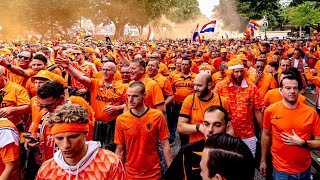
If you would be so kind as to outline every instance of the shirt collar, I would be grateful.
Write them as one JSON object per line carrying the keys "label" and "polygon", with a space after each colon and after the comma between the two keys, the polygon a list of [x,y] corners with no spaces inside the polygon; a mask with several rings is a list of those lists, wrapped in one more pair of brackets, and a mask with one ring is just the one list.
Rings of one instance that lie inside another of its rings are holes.
{"label": "shirt collar", "polygon": [[[247,81],[243,79],[241,83],[241,87],[243,88],[247,88],[248,86],[247,82],[245,82]],[[234,86],[232,81],[231,83],[230,81],[229,87],[233,87]]]}

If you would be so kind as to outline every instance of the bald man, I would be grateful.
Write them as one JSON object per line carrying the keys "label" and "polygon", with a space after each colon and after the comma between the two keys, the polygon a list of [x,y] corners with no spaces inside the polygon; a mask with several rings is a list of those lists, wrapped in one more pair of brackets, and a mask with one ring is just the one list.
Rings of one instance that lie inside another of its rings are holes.
{"label": "bald man", "polygon": [[227,99],[223,97],[213,93],[212,88],[212,79],[209,74],[204,72],[200,72],[195,78],[194,83],[194,89],[195,93],[190,95],[186,97],[182,105],[179,116],[178,121],[178,131],[182,134],[189,135],[189,142],[195,142],[204,139],[203,125],[203,115],[206,109],[210,106],[214,105],[218,105],[224,107],[229,113],[229,103]]}
{"label": "bald man", "polygon": [[3,66],[0,66],[0,118],[8,118],[17,128],[20,132],[23,132],[24,130],[22,117],[28,113],[30,109],[30,99],[27,90],[23,87],[15,83],[8,80],[7,81],[5,70]]}
{"label": "bald man", "polygon": [[94,136],[93,141],[101,141],[102,147],[110,150],[115,151],[115,146],[113,142],[113,138],[115,126],[115,119],[126,110],[127,107],[125,103],[126,101],[126,93],[127,89],[125,85],[120,81],[114,81],[114,77],[116,70],[116,65],[112,62],[107,62],[103,65],[102,70],[102,79],[97,79],[89,78],[83,75],[76,69],[70,65],[70,61],[67,59],[56,59],[56,64],[61,66],[74,78],[86,87],[91,93],[90,99],[90,103],[92,107],[95,112],[95,120]]}

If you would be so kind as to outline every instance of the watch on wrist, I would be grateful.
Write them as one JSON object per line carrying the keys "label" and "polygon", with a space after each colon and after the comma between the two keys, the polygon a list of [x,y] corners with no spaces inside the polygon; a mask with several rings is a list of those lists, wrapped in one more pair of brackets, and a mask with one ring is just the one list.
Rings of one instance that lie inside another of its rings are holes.
{"label": "watch on wrist", "polygon": [[304,145],[303,143],[302,147],[308,147],[308,144],[306,140],[304,140]]}
{"label": "watch on wrist", "polygon": [[196,128],[197,132],[200,132],[199,127],[200,129],[200,124],[196,124]]}
{"label": "watch on wrist", "polygon": [[11,63],[9,63],[5,66],[8,68],[11,68],[12,67]]}

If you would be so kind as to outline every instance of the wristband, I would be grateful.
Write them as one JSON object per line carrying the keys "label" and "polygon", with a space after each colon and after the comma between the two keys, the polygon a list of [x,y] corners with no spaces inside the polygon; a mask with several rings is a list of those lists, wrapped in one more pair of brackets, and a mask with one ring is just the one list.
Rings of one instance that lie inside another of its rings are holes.
{"label": "wristband", "polygon": [[303,143],[302,147],[306,147],[307,149],[308,145],[308,144],[306,140],[304,140],[304,145]]}
{"label": "wristband", "polygon": [[196,128],[197,132],[200,132],[199,128],[200,126],[200,124],[196,124]]}

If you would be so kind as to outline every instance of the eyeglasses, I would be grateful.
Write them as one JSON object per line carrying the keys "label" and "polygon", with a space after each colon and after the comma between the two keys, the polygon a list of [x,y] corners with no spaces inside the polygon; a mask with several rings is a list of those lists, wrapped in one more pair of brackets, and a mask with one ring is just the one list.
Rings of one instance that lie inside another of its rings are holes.
{"label": "eyeglasses", "polygon": [[57,99],[57,100],[50,104],[42,105],[40,105],[41,108],[50,109],[55,105],[60,98]]}
{"label": "eyeglasses", "polygon": [[256,66],[256,68],[264,68],[264,66]]}
{"label": "eyeglasses", "polygon": [[20,55],[17,57],[20,59],[24,58],[22,59],[26,60],[29,60],[29,57],[24,56]]}
{"label": "eyeglasses", "polygon": [[82,53],[73,53],[73,55],[77,56],[81,54]]}

